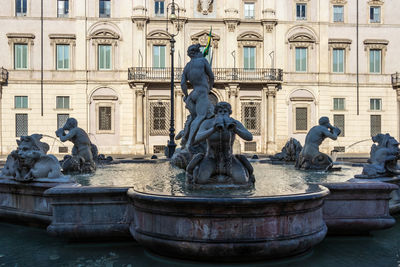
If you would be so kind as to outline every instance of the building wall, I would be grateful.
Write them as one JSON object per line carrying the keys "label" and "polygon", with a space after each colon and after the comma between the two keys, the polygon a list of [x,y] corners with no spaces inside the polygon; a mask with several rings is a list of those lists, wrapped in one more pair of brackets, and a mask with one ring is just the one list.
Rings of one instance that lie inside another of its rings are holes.
{"label": "building wall", "polygon": [[[356,20],[356,0],[340,1],[296,0],[214,1],[212,10],[205,14],[197,11],[198,0],[176,0],[181,9],[179,16],[182,27],[176,38],[175,53],[175,67],[182,67],[190,60],[186,55],[187,47],[209,31],[212,24],[214,55],[212,65],[216,68],[243,68],[243,45],[256,46],[256,68],[281,68],[284,72],[282,87],[276,91],[277,84],[260,81],[229,81],[217,84],[213,91],[220,101],[229,101],[233,105],[235,118],[242,119],[241,102],[260,102],[260,134],[255,136],[257,143],[257,152],[272,153],[280,150],[289,137],[295,137],[304,142],[305,133],[294,132],[294,107],[299,106],[309,107],[308,129],[318,123],[319,116],[328,116],[332,121],[334,114],[345,114],[345,135],[336,141],[326,140],[322,146],[322,150],[328,152],[335,146],[345,147],[347,152],[369,152],[371,142],[367,141],[351,146],[355,142],[370,139],[370,115],[382,115],[381,130],[399,138],[399,111],[395,93],[390,82],[390,74],[400,70],[397,61],[400,52],[396,47],[400,37],[400,20],[396,13],[400,6],[397,0],[375,1],[359,1],[359,96],[357,101],[356,75],[357,63]],[[57,1],[45,1],[43,28],[43,117],[41,113],[41,39],[40,0],[28,0],[27,15],[22,17],[15,16],[15,4],[13,0],[4,2],[0,11],[0,50],[4,52],[0,59],[0,65],[9,70],[9,85],[2,87],[1,124],[1,153],[6,154],[15,148],[15,113],[28,113],[28,134],[39,132],[50,136],[43,139],[51,145],[53,153],[58,153],[58,146],[64,146],[54,139],[57,126],[57,113],[66,113],[78,119],[80,127],[88,131],[92,142],[97,144],[101,153],[153,153],[153,145],[165,145],[169,137],[165,135],[150,135],[150,101],[167,101],[170,95],[168,80],[156,81],[127,80],[129,67],[152,67],[152,45],[159,43],[166,45],[166,67],[170,66],[168,35],[164,35],[166,26],[165,16],[154,16],[154,0],[111,0],[111,18],[99,18],[99,0],[70,0],[70,13],[68,18],[57,18]],[[55,44],[64,38],[53,35],[69,35],[72,50],[71,70],[61,71],[55,69]],[[368,70],[370,44],[363,44],[367,40],[383,40],[389,42],[383,46],[383,65],[381,74],[370,74]],[[338,74],[332,72],[332,39],[346,39],[351,41],[346,46],[345,72]],[[27,70],[14,70],[12,42],[31,42]],[[97,70],[97,43],[113,44],[112,61],[112,70],[102,71]],[[97,107],[102,106],[111,106],[113,111],[112,132],[99,132],[97,128],[98,116]],[[176,121],[176,133],[183,128],[187,112],[177,83],[176,104],[174,108]],[[308,70],[304,73],[295,72],[295,46],[308,46]],[[344,23],[333,23],[333,4],[344,4]],[[371,5],[381,6],[381,23],[369,23],[369,9]],[[70,110],[56,110],[56,96],[70,96]],[[14,96],[28,96],[29,102],[28,109],[14,109]],[[307,3],[307,20],[296,20],[296,3]],[[244,19],[244,3],[255,2],[255,19]],[[369,98],[382,98],[382,111],[370,111]],[[345,98],[345,111],[333,111],[333,101],[335,97]],[[304,40],[293,38],[304,33],[312,39]],[[176,33],[176,26],[169,23],[168,30]],[[34,38],[22,38],[20,34],[33,34]],[[172,1],[166,0],[165,7]],[[245,41],[238,41],[242,35]],[[10,34],[18,34],[10,38]]]}

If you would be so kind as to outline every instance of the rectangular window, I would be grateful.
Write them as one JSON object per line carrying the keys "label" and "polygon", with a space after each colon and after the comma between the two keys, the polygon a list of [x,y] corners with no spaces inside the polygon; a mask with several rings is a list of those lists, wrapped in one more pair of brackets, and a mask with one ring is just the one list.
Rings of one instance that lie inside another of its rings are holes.
{"label": "rectangular window", "polygon": [[28,108],[28,96],[15,96],[14,101],[15,102],[14,105],[15,108],[18,109]]}
{"label": "rectangular window", "polygon": [[370,65],[369,70],[370,68],[370,73],[381,73],[381,50],[379,49],[371,49],[370,52]]}
{"label": "rectangular window", "polygon": [[15,114],[16,124],[16,137],[27,136],[28,134],[28,114]]}
{"label": "rectangular window", "polygon": [[15,44],[14,47],[14,68],[17,69],[27,69],[28,53],[28,45],[26,44]]}
{"label": "rectangular window", "polygon": [[108,131],[112,130],[112,114],[111,107],[99,107],[99,129],[97,129],[101,131],[104,130]]}
{"label": "rectangular window", "polygon": [[245,47],[243,48],[244,60],[244,69],[253,70],[255,69],[255,56],[256,48],[254,47]]}
{"label": "rectangular window", "polygon": [[60,17],[68,17],[69,11],[69,0],[57,0],[57,16]]}
{"label": "rectangular window", "polygon": [[296,71],[299,72],[306,72],[307,70],[307,48],[303,47],[296,47],[295,52],[296,50]]}
{"label": "rectangular window", "polygon": [[306,6],[308,5],[304,4],[296,4],[296,19],[299,20],[304,20],[308,19],[306,17]]}
{"label": "rectangular window", "polygon": [[381,133],[381,115],[371,115],[370,118],[370,130],[371,136],[374,136],[380,133]]}
{"label": "rectangular window", "polygon": [[62,128],[65,124],[69,117],[69,114],[57,114],[57,129]]}
{"label": "rectangular window", "polygon": [[381,101],[383,100],[379,99],[370,99],[370,110],[381,110],[382,108]]}
{"label": "rectangular window", "polygon": [[15,1],[16,7],[16,16],[26,16],[27,12],[27,0],[17,0]]}
{"label": "rectangular window", "polygon": [[156,101],[151,101],[150,104],[150,135],[167,136],[169,133],[169,128],[170,108],[170,103],[168,102]]}
{"label": "rectangular window", "polygon": [[336,22],[344,22],[344,6],[340,5],[334,5],[333,8],[333,21]]}
{"label": "rectangular window", "polygon": [[68,45],[56,45],[56,55],[57,59],[56,64],[57,70],[68,70],[70,67],[70,46]]}
{"label": "rectangular window", "polygon": [[98,45],[98,62],[99,70],[111,70],[111,45]]}
{"label": "rectangular window", "polygon": [[371,6],[370,9],[370,23],[380,23],[381,19],[381,8],[378,6]]}
{"label": "rectangular window", "polygon": [[345,99],[343,98],[334,98],[333,101],[333,109],[336,110],[345,110]]}
{"label": "rectangular window", "polygon": [[165,48],[167,47],[163,46],[162,46],[157,45],[153,46],[153,67],[156,68],[165,68]]}
{"label": "rectangular window", "polygon": [[243,102],[242,105],[242,121],[244,125],[249,131],[255,135],[260,135],[261,133],[261,122],[260,124],[261,119],[260,117],[261,103],[259,102]]}
{"label": "rectangular window", "polygon": [[255,17],[255,4],[253,3],[244,3],[244,15],[245,19],[254,19]]}
{"label": "rectangular window", "polygon": [[344,137],[345,135],[345,115],[340,114],[335,114],[334,117],[334,126],[338,127],[341,131],[341,134],[340,132],[339,136]]}
{"label": "rectangular window", "polygon": [[57,96],[56,99],[56,109],[69,109],[70,107],[70,97],[68,96]]}
{"label": "rectangular window", "polygon": [[344,71],[344,49],[333,49],[333,66],[332,68],[333,72],[338,73],[343,73]]}
{"label": "rectangular window", "polygon": [[111,1],[109,0],[99,0],[99,17],[104,18],[109,18],[111,13]]}
{"label": "rectangular window", "polygon": [[164,1],[155,1],[155,15],[159,16],[163,16],[164,14]]}
{"label": "rectangular window", "polygon": [[308,111],[306,107],[298,107],[294,110],[296,111],[295,117],[296,115],[296,121],[295,119],[296,125],[296,131],[307,131],[308,127]]}

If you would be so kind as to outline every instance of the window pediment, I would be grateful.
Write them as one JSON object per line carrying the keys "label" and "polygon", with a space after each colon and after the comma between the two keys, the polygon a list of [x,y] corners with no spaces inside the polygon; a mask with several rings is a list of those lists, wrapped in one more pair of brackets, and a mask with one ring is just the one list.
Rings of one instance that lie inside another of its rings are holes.
{"label": "window pediment", "polygon": [[245,32],[241,34],[240,34],[237,39],[239,46],[256,46],[261,47],[261,45],[263,41],[262,35],[256,32]]}
{"label": "window pediment", "polygon": [[90,39],[114,39],[119,40],[120,38],[120,36],[116,33],[112,31],[104,29],[102,30],[98,30],[92,34],[90,35]]}
{"label": "window pediment", "polygon": [[290,44],[290,49],[292,49],[292,47],[309,47],[313,48],[314,44],[316,43],[316,39],[311,35],[307,33],[298,33],[289,37],[288,41]]}
{"label": "window pediment", "polygon": [[56,44],[68,44],[75,45],[76,43],[76,35],[74,34],[49,34],[50,42],[51,40],[51,45]]}
{"label": "window pediment", "polygon": [[329,39],[328,42],[329,49],[335,48],[346,49],[348,48],[350,51],[350,46],[352,42],[352,40],[348,39]]}
{"label": "window pediment", "polygon": [[343,5],[347,4],[347,0],[331,0],[331,4],[336,5]]}
{"label": "window pediment", "polygon": [[384,3],[384,1],[382,0],[372,0],[368,1],[368,4],[371,5],[383,5]]}
{"label": "window pediment", "polygon": [[[204,46],[207,44],[209,33],[209,31],[205,30],[204,30],[200,32],[192,35],[191,38],[193,44],[198,43],[203,46]],[[211,33],[212,39],[212,46],[216,48],[218,47],[218,43],[221,37],[214,33]]]}
{"label": "window pediment", "polygon": [[369,49],[381,49],[386,51],[387,47],[387,46],[389,43],[389,41],[388,40],[380,39],[367,39],[365,40],[364,41],[365,51],[367,51]]}
{"label": "window pediment", "polygon": [[171,38],[171,35],[165,31],[160,30],[156,30],[149,33],[146,38],[151,44],[160,45],[167,45],[169,42]]}
{"label": "window pediment", "polygon": [[8,42],[11,46],[11,44],[20,43],[24,43],[32,45],[34,44],[33,39],[35,39],[35,35],[34,34],[26,33],[7,33],[6,35],[9,41]]}

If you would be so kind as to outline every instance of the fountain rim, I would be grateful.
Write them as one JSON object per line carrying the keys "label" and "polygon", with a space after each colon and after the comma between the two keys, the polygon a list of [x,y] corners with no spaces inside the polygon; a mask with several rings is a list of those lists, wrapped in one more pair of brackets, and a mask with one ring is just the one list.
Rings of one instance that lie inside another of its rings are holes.
{"label": "fountain rim", "polygon": [[224,196],[204,196],[200,195],[182,196],[177,195],[177,196],[159,194],[150,192],[144,192],[137,190],[134,188],[130,188],[127,193],[130,198],[136,200],[153,201],[161,203],[162,202],[194,203],[214,203],[230,205],[237,203],[237,204],[250,202],[254,204],[257,203],[261,204],[266,203],[300,202],[300,201],[320,199],[325,197],[330,194],[329,188],[319,185],[315,187],[321,189],[317,191],[300,193],[281,195],[259,196],[230,196],[232,197]]}

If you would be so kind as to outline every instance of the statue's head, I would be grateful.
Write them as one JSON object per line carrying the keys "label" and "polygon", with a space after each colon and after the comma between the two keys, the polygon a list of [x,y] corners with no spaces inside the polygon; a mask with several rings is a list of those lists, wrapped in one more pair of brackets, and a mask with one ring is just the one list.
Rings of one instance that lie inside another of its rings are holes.
{"label": "statue's head", "polygon": [[199,54],[201,54],[200,48],[200,44],[193,44],[188,47],[187,54],[190,58],[192,58]]}
{"label": "statue's head", "polygon": [[214,108],[214,114],[222,116],[228,116],[232,114],[232,110],[231,105],[227,102],[218,102]]}
{"label": "statue's head", "polygon": [[319,121],[319,125],[328,127],[329,125],[330,127],[330,122],[328,117],[324,116],[320,118]]}
{"label": "statue's head", "polygon": [[74,118],[68,118],[63,128],[65,129],[63,130],[70,130],[77,127],[78,125],[78,123],[76,119]]}

